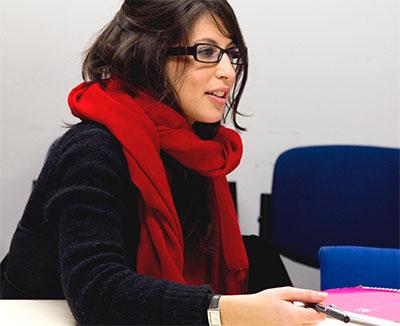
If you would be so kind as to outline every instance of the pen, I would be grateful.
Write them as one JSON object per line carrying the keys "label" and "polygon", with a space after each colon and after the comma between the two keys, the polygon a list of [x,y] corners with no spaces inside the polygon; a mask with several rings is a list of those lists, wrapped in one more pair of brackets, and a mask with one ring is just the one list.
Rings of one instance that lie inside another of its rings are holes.
{"label": "pen", "polygon": [[350,318],[347,314],[340,310],[330,305],[331,306],[324,306],[320,304],[308,303],[307,302],[306,306],[311,307],[320,312],[324,313],[329,316],[333,318],[337,319],[347,324],[350,320]]}

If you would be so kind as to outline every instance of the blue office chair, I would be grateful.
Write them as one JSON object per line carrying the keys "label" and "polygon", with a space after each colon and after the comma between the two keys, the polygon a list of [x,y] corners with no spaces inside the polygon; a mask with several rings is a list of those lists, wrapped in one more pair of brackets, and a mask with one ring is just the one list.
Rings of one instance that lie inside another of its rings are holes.
{"label": "blue office chair", "polygon": [[274,167],[272,194],[261,194],[260,235],[270,241],[284,256],[301,263],[315,267],[319,266],[318,252],[320,247],[328,245],[357,245],[364,246],[398,248],[400,243],[399,236],[399,162],[400,150],[392,148],[342,145],[300,147],[288,150],[279,156]]}
{"label": "blue office chair", "polygon": [[319,250],[321,278],[321,290],[343,287],[351,287],[361,285],[372,287],[393,288],[400,289],[400,249],[381,248],[354,246],[324,246]]}

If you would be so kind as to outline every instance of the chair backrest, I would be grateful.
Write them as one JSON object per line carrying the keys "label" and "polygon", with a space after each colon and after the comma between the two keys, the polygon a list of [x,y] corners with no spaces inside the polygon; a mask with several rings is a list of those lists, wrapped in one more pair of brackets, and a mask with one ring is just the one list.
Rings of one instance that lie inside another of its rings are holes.
{"label": "chair backrest", "polygon": [[321,278],[321,290],[343,287],[351,287],[360,285],[372,287],[391,288],[400,289],[400,249],[379,248],[371,247],[349,246],[324,246],[319,251]]}
{"label": "chair backrest", "polygon": [[319,267],[318,254],[319,248],[325,245],[355,245],[379,247],[399,247],[399,160],[400,150],[392,148],[342,145],[296,147],[283,153],[277,159],[274,170],[270,209],[268,218],[261,217],[265,235],[282,254],[296,261],[315,267]]}

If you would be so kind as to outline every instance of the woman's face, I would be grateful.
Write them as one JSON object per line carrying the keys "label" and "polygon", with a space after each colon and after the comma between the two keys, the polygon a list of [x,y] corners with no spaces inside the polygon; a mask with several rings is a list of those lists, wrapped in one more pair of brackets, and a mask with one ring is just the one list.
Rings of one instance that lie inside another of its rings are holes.
{"label": "woman's face", "polygon": [[[221,120],[229,94],[235,82],[236,76],[236,72],[225,52],[221,60],[217,63],[202,63],[194,60],[193,56],[182,57],[178,56],[169,58],[166,67],[167,75],[177,94],[179,103],[185,117],[191,124],[196,121],[198,122],[213,123]],[[209,14],[204,14],[197,19],[193,25],[189,34],[189,43],[191,46],[197,43],[207,43],[214,44],[224,49],[226,49],[234,46],[232,40],[223,35],[218,28],[213,17]],[[219,25],[223,26],[222,21],[215,17],[218,21]],[[189,60],[185,68],[185,59]]]}

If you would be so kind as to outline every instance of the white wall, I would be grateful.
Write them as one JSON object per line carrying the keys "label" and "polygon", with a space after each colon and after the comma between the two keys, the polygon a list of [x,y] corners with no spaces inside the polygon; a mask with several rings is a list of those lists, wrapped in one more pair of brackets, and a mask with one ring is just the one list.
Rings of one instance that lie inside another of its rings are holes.
{"label": "white wall", "polygon": [[[276,0],[258,1],[229,0],[235,9],[248,43],[251,63],[250,78],[242,105],[243,111],[253,113],[253,117],[241,120],[248,126],[248,132],[243,134],[245,152],[241,165],[230,178],[238,181],[239,211],[243,233],[255,233],[258,227],[256,219],[259,211],[259,194],[270,190],[274,162],[279,154],[290,147],[314,144],[360,144],[398,147],[400,143],[400,0]],[[284,260],[295,285],[314,288],[319,288],[319,271]]]}
{"label": "white wall", "polygon": [[[293,146],[316,144],[349,143],[399,147],[400,141],[400,98],[400,36],[399,23],[399,0],[229,0],[235,9],[248,43],[251,66],[248,86],[241,106],[244,113],[253,113],[252,117],[240,120],[249,129],[243,136],[245,151],[241,166],[229,178],[238,182],[239,207],[240,222],[244,234],[258,233],[259,193],[270,191],[273,164],[279,153]],[[89,45],[93,34],[109,20],[120,4],[121,0],[56,0],[19,1],[3,0],[0,4],[1,19],[0,102],[1,115],[0,223],[0,257],[7,252],[11,235],[22,212],[31,188],[31,182],[38,174],[50,142],[63,132],[62,122],[75,122],[69,114],[66,102],[67,93],[80,79],[81,52]],[[314,288],[319,286],[319,272],[285,260],[295,285]]]}

